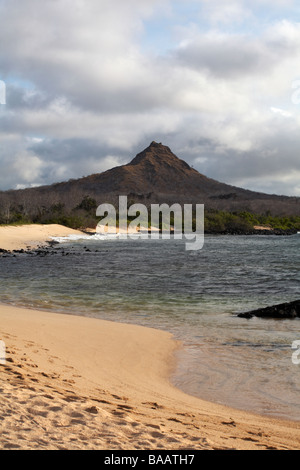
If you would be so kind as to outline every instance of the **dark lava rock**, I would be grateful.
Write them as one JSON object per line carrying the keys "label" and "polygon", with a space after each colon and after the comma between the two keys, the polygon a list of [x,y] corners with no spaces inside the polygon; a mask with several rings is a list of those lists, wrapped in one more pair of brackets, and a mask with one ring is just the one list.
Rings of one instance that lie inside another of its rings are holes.
{"label": "dark lava rock", "polygon": [[243,318],[249,319],[253,317],[268,318],[285,319],[289,319],[300,318],[300,300],[299,300],[288,303],[285,303],[277,305],[251,311],[237,314],[238,317]]}

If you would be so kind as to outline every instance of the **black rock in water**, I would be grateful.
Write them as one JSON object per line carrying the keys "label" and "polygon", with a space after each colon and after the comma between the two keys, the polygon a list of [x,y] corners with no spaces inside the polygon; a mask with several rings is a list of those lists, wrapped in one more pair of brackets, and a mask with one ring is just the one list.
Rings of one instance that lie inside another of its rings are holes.
{"label": "black rock in water", "polygon": [[285,303],[277,305],[255,310],[238,314],[237,317],[249,319],[253,317],[267,318],[284,319],[289,319],[300,318],[300,300],[299,300],[288,303]]}

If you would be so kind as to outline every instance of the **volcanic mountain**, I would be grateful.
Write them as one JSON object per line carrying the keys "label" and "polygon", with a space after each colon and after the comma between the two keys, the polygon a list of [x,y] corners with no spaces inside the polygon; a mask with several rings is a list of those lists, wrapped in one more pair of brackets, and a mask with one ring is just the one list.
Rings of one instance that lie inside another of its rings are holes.
{"label": "volcanic mountain", "polygon": [[98,205],[107,202],[117,204],[119,195],[127,196],[130,202],[142,202],[147,205],[154,203],[183,203],[204,204],[207,209],[215,209],[231,211],[250,211],[263,214],[267,212],[276,215],[300,215],[300,198],[283,196],[270,195],[251,191],[218,182],[203,175],[173,154],[170,148],[160,143],[153,142],[147,148],[140,153],[128,164],[111,169],[102,173],[78,179],[46,186],[15,191],[7,191],[0,194],[0,207],[7,201],[14,205],[27,206],[33,210],[33,206],[46,208],[55,205],[61,204],[67,209],[75,208],[85,196],[95,199]]}

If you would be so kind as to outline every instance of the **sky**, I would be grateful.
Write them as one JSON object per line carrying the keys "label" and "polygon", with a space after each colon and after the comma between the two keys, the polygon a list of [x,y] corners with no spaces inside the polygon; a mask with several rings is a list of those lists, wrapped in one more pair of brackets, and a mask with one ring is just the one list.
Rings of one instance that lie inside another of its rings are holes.
{"label": "sky", "polygon": [[203,174],[228,184],[273,194],[300,196],[300,2],[290,0],[102,0],[0,0],[0,190],[17,189],[79,178],[127,163],[154,140],[170,147],[173,152]]}

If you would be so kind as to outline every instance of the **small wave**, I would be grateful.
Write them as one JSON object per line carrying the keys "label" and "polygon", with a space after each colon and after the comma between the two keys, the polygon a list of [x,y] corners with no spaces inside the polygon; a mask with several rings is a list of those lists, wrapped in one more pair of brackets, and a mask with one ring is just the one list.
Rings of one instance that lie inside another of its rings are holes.
{"label": "small wave", "polygon": [[71,235],[60,237],[51,237],[51,240],[55,241],[59,243],[69,242],[84,241],[97,241],[125,239],[142,239],[142,233],[97,233],[92,235],[87,234]]}
{"label": "small wave", "polygon": [[83,235],[71,235],[63,237],[51,237],[52,240],[58,242],[58,243],[73,242],[84,240],[93,241],[99,241],[104,240],[115,239],[119,238],[119,234],[101,234],[87,235],[81,234]]}

